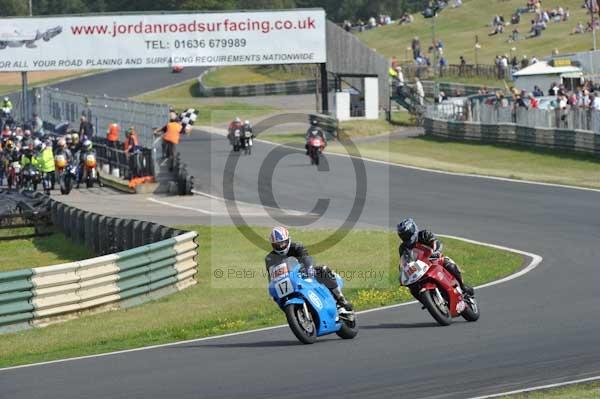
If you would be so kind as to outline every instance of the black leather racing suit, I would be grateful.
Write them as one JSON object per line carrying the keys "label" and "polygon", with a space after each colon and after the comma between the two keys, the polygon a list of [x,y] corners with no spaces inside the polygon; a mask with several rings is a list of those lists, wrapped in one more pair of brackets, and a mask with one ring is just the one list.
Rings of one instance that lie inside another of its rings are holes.
{"label": "black leather racing suit", "polygon": [[[415,242],[402,242],[399,248],[399,254],[402,256],[403,251],[412,249],[417,243],[423,244],[429,246],[434,251],[434,257],[437,253],[438,257],[442,249],[442,243],[437,239],[433,233],[427,230],[419,231]],[[449,257],[444,256],[443,265],[458,281],[463,291],[471,290],[471,288],[465,285],[463,281],[461,271],[457,264]]]}
{"label": "black leather racing suit", "polygon": [[338,285],[334,275],[330,268],[327,266],[314,266],[312,257],[309,255],[307,250],[302,243],[296,242],[291,242],[290,247],[287,254],[278,254],[274,251],[271,251],[265,258],[267,272],[271,266],[278,265],[284,262],[287,257],[295,257],[306,268],[314,267],[316,280],[326,286],[332,293],[337,300],[338,298],[337,289]]}

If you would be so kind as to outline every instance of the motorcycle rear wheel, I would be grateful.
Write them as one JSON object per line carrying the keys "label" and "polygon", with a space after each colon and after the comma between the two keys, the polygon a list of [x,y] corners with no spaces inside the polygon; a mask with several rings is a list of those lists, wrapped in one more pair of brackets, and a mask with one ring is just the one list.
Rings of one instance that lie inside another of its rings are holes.
{"label": "motorcycle rear wheel", "polygon": [[439,324],[443,326],[449,326],[452,322],[452,317],[449,310],[448,306],[446,306],[446,309],[441,309],[434,299],[434,295],[432,290],[426,290],[420,294],[421,301],[427,309],[431,315]]}
{"label": "motorcycle rear wheel", "polygon": [[303,306],[298,304],[290,304],[284,309],[289,326],[296,338],[304,344],[311,344],[315,342],[317,337],[316,334],[316,327],[313,318],[311,314],[311,320],[307,320],[305,319]]}

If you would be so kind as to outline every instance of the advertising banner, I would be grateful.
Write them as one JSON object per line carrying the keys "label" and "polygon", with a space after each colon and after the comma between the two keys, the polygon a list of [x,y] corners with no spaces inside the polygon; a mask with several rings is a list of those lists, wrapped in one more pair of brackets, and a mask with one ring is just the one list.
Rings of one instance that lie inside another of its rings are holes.
{"label": "advertising banner", "polygon": [[49,18],[16,18],[0,19],[0,72],[81,69],[109,69],[184,66],[219,66],[226,65],[320,63],[326,62],[326,47],[325,36],[326,20],[324,11],[317,9],[253,12],[88,16]]}

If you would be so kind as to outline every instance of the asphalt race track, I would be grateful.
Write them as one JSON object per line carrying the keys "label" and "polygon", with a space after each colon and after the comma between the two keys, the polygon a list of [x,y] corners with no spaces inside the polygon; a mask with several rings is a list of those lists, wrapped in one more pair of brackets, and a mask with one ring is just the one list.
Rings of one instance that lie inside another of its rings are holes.
{"label": "asphalt race track", "polygon": [[207,68],[201,67],[188,67],[179,73],[172,73],[170,68],[149,68],[116,70],[104,73],[94,74],[88,76],[59,83],[50,86],[64,90],[91,95],[117,97],[124,98],[136,96],[143,93],[161,88],[195,78]]}
{"label": "asphalt race track", "polygon": [[[347,220],[355,200],[355,192],[364,190],[364,208],[359,217],[359,226],[393,227],[401,217],[413,216],[420,225],[441,233],[455,235],[532,252],[545,257],[542,264],[523,277],[478,291],[483,316],[476,324],[457,320],[451,327],[438,327],[428,313],[415,304],[360,315],[361,332],[355,340],[348,341],[326,336],[310,347],[299,344],[287,327],[241,335],[94,358],[0,371],[0,398],[58,397],[63,398],[196,398],[343,397],[464,398],[600,375],[600,273],[597,250],[600,239],[600,192],[440,174],[365,161],[364,177],[357,182],[351,160],[347,158],[327,154],[328,171],[317,172],[301,152],[258,142],[251,157],[240,157],[236,170],[233,190],[236,199],[257,203],[270,192],[269,169],[274,169],[273,197],[282,208],[310,211],[319,197],[330,200],[325,216],[328,224]],[[227,187],[223,189],[223,174],[230,152],[227,140],[219,135],[200,134],[184,139],[181,152],[203,191],[229,196]],[[377,247],[372,256],[377,260]]]}

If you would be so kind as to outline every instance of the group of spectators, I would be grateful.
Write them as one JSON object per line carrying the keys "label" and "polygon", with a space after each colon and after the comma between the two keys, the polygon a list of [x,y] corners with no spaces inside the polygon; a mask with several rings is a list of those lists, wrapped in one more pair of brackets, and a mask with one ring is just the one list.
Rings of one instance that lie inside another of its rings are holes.
{"label": "group of spectators", "polygon": [[349,20],[345,20],[342,26],[345,31],[350,32],[355,29],[361,32],[367,30],[372,29],[383,26],[392,24],[393,21],[390,15],[385,14],[381,14],[377,17],[370,17],[366,23],[361,19],[359,19],[354,23],[350,22]]}
{"label": "group of spectators", "polygon": [[521,15],[525,13],[532,13],[535,15],[530,19],[531,24],[530,28],[525,38],[532,38],[541,36],[543,31],[547,29],[549,22],[559,23],[568,21],[570,17],[570,13],[569,8],[564,8],[560,6],[552,9],[542,9],[541,0],[528,0],[526,7],[517,9],[511,16],[510,23],[507,23],[502,15],[496,15],[492,20],[491,24],[492,29],[488,36],[498,35],[504,33],[508,25],[514,26],[508,39],[509,43],[516,41],[521,40],[521,33],[518,26],[521,22]]}
{"label": "group of spectators", "polygon": [[583,85],[579,86],[573,91],[567,90],[564,85],[556,83],[552,83],[546,93],[538,86],[534,87],[533,91],[529,92],[512,87],[510,89],[512,100],[511,102],[501,91],[496,92],[494,97],[487,100],[486,103],[497,107],[506,108],[512,105],[513,110],[520,109],[539,109],[539,97],[551,97],[552,99],[545,109],[550,111],[557,110],[567,112],[571,110],[578,109],[600,111],[600,93],[599,88],[590,81],[585,81]]}

